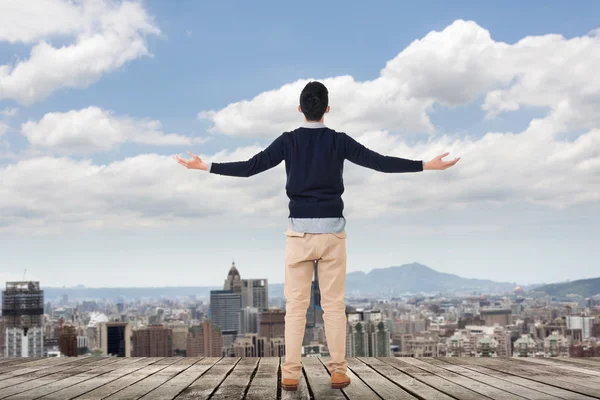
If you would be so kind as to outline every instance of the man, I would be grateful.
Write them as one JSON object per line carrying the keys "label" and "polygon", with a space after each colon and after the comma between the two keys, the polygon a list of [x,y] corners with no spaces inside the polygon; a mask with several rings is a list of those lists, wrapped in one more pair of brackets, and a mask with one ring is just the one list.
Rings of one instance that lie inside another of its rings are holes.
{"label": "man", "polygon": [[318,261],[318,276],[327,344],[331,357],[326,366],[330,373],[332,388],[340,389],[350,384],[345,357],[346,343],[346,321],[344,297],[346,274],[346,237],[342,195],[344,191],[343,178],[343,164],[346,159],[361,166],[387,173],[419,172],[425,170],[443,170],[455,165],[459,158],[446,162],[441,159],[450,153],[445,153],[427,162],[380,155],[365,147],[343,132],[337,132],[324,125],[324,115],[330,111],[327,89],[321,82],[309,82],[302,91],[298,111],[304,114],[305,122],[302,127],[282,134],[265,149],[247,161],[207,164],[197,156],[188,151],[193,158],[188,161],[175,156],[178,162],[190,169],[198,169],[221,175],[249,177],[270,169],[285,161],[287,179],[286,192],[289,198],[289,220],[286,232],[286,242],[284,295],[286,299],[285,334],[286,355],[282,370],[282,389],[296,391],[301,370],[301,347],[305,329],[306,313],[310,300],[310,288],[314,271],[314,261]]}

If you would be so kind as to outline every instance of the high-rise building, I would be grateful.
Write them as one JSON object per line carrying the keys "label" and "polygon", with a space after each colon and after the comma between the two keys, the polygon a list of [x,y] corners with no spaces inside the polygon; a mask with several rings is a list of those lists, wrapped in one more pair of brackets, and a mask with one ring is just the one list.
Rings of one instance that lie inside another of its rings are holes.
{"label": "high-rise building", "polygon": [[285,321],[285,311],[278,309],[272,309],[267,311],[260,313],[259,318],[259,336],[264,337],[271,339],[278,337],[284,337]]}
{"label": "high-rise building", "polygon": [[233,261],[227,277],[224,284],[224,290],[232,291],[233,293],[241,296],[242,290],[242,283],[239,272],[235,266],[235,262]]}
{"label": "high-rise building", "polygon": [[577,329],[581,329],[582,335],[582,339],[585,340],[589,339],[592,335],[592,327],[595,322],[595,317],[574,316],[570,315],[566,317],[566,325],[567,329],[571,329],[573,330]]}
{"label": "high-rise building", "polygon": [[102,322],[97,325],[98,329],[98,338],[102,351],[102,355],[112,355],[120,357],[131,357],[131,325],[127,322]]}
{"label": "high-rise building", "polygon": [[5,323],[1,316],[0,317],[0,357],[5,357],[5,338],[6,330]]}
{"label": "high-rise building", "polygon": [[6,290],[2,292],[2,314],[7,328],[22,328],[43,327],[44,301],[43,290],[40,289],[39,282],[29,281],[19,281],[17,282],[6,282]]}
{"label": "high-rise building", "polygon": [[488,309],[481,309],[480,314],[486,326],[493,326],[497,324],[504,327],[511,324],[511,317],[512,313],[510,309],[490,308]]}
{"label": "high-rise building", "polygon": [[268,279],[242,279],[242,288],[241,292],[242,298],[242,308],[249,307],[257,308],[260,312],[265,311],[269,308],[268,295]]}
{"label": "high-rise building", "polygon": [[133,352],[132,356],[137,357],[171,357],[173,354],[173,343],[172,330],[161,325],[153,325],[146,328],[135,330],[133,332],[132,342]]}
{"label": "high-rise building", "polygon": [[210,306],[211,320],[214,324],[218,325],[224,335],[230,335],[235,336],[239,331],[239,314],[241,307],[241,295],[235,293],[231,290],[212,290],[210,293]]}
{"label": "high-rise building", "polygon": [[368,333],[366,330],[362,321],[349,322],[347,323],[346,346],[346,353],[347,357],[369,357],[369,346]]}
{"label": "high-rise building", "polygon": [[70,357],[77,357],[78,353],[77,332],[75,327],[70,325],[63,325],[61,331],[59,341],[59,349],[61,353],[65,356]]}
{"label": "high-rise building", "polygon": [[190,327],[187,337],[187,348],[186,355],[189,357],[222,357],[223,339],[220,327],[206,320],[199,325]]}
{"label": "high-rise building", "polygon": [[239,334],[241,335],[249,333],[258,333],[258,326],[259,312],[258,308],[250,307],[246,307],[241,309],[240,310],[240,317],[239,328],[240,326]]}
{"label": "high-rise building", "polygon": [[234,342],[224,347],[223,355],[229,357],[281,357],[285,356],[285,345],[284,338],[276,338],[270,339],[253,334],[247,334],[243,336],[239,336]]}
{"label": "high-rise building", "polygon": [[306,321],[306,328],[313,328],[318,325],[323,323],[323,312],[321,306],[321,299],[318,276],[318,264],[315,260],[314,267],[313,281],[311,284],[310,302],[307,310]]}
{"label": "high-rise building", "polygon": [[44,353],[43,319],[44,307],[44,299],[43,292],[40,288],[39,282],[29,281],[18,281],[16,282],[6,282],[6,289],[2,293],[2,312],[4,323],[5,337],[4,342],[5,348],[4,353],[10,357],[42,357]]}
{"label": "high-rise building", "polygon": [[5,353],[6,357],[44,357],[44,342],[43,327],[26,327],[22,328],[12,327],[7,327],[5,330],[5,345],[6,343]]}
{"label": "high-rise building", "polygon": [[178,325],[174,326],[170,326],[173,332],[173,356],[186,356],[187,344],[187,340],[189,329],[188,325]]}
{"label": "high-rise building", "polygon": [[386,325],[383,321],[376,322],[371,320],[366,323],[368,334],[368,345],[369,357],[390,357],[390,333]]}

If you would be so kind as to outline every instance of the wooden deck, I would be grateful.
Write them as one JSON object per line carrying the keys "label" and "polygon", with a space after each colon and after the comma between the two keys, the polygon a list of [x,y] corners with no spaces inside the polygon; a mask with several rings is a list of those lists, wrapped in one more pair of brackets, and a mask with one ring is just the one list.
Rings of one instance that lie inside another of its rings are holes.
{"label": "wooden deck", "polygon": [[147,400],[180,399],[256,399],[260,400],[297,399],[424,399],[439,400],[520,399],[543,400],[566,399],[600,399],[600,359],[500,359],[478,358],[348,358],[348,364],[352,385],[342,390],[332,390],[329,385],[329,375],[323,364],[327,359],[303,358],[304,370],[298,392],[282,392],[279,387],[281,358],[139,358],[79,357],[74,358],[18,359],[0,358],[0,399],[112,399],[143,399]]}

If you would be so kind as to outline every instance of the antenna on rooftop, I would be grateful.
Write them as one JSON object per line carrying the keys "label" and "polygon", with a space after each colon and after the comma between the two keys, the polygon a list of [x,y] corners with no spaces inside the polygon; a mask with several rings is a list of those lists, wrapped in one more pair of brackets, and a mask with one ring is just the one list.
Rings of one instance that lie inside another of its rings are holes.
{"label": "antenna on rooftop", "polygon": [[24,269],[23,277],[23,281],[25,281],[25,278],[27,269]]}

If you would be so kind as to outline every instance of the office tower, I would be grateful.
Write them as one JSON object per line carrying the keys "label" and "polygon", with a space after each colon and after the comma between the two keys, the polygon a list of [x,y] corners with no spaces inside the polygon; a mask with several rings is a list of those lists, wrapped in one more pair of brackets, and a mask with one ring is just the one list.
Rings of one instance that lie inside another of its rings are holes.
{"label": "office tower", "polygon": [[271,339],[278,337],[284,337],[285,319],[285,311],[278,309],[273,309],[260,313],[259,318],[259,336],[264,337]]}
{"label": "office tower", "polygon": [[77,344],[78,354],[84,354],[88,351],[89,347],[89,340],[87,336],[82,335],[78,335],[77,338]]}
{"label": "office tower", "polygon": [[227,357],[280,357],[285,356],[285,343],[283,338],[276,338],[270,339],[254,334],[248,334],[239,337],[233,342],[224,348],[223,355]]}
{"label": "office tower", "polygon": [[242,283],[239,272],[235,266],[235,262],[233,261],[227,277],[224,284],[224,290],[228,290],[233,292],[233,293],[241,296],[242,290]]}
{"label": "office tower", "polygon": [[588,340],[592,335],[592,328],[596,319],[594,317],[574,316],[570,315],[566,317],[566,325],[567,329],[575,330],[576,329],[580,329],[582,333],[582,340]]}
{"label": "office tower", "polygon": [[64,325],[62,327],[59,339],[59,349],[61,354],[68,357],[75,357],[78,355],[77,342],[77,336],[76,327],[69,325]]}
{"label": "office tower", "polygon": [[514,346],[514,351],[513,353],[514,357],[534,357],[537,351],[538,345],[534,339],[528,334],[523,334],[519,339],[515,341]]}
{"label": "office tower", "polygon": [[5,338],[6,330],[5,323],[1,316],[0,317],[0,357],[5,357]]}
{"label": "office tower", "polygon": [[318,277],[318,265],[315,260],[314,267],[314,276],[313,281],[311,284],[311,288],[310,301],[309,306],[307,310],[306,323],[307,328],[314,328],[316,325],[323,324],[323,313],[320,300],[321,300],[319,284]]}
{"label": "office tower", "polygon": [[364,324],[362,321],[352,322],[349,321],[347,324],[346,347],[346,353],[347,357],[368,357],[369,353],[368,344],[369,346],[368,334],[364,328]]}
{"label": "office tower", "polygon": [[161,325],[154,325],[146,328],[135,330],[133,332],[132,343],[133,351],[132,356],[137,357],[172,357],[173,353],[173,345],[172,330]]}
{"label": "office tower", "polygon": [[16,282],[6,282],[6,289],[2,293],[2,312],[5,329],[5,353],[11,357],[38,357],[43,356],[44,352],[43,320],[44,302],[43,290],[40,289],[39,282],[29,281],[18,281]]}
{"label": "office tower", "polygon": [[243,279],[241,292],[242,298],[242,308],[249,307],[258,308],[259,311],[264,311],[269,308],[268,297],[268,283],[267,279]]}
{"label": "office tower", "polygon": [[102,355],[114,355],[120,357],[131,357],[131,327],[129,323],[125,322],[102,322],[97,325],[98,329],[98,338],[102,351]]}
{"label": "office tower", "polygon": [[171,328],[173,332],[173,356],[186,356],[187,344],[187,340],[189,328],[187,325],[178,325],[176,326],[172,326]]}
{"label": "office tower", "polygon": [[489,309],[481,309],[480,314],[486,326],[493,326],[497,324],[504,327],[511,324],[511,309],[497,309],[491,308]]}
{"label": "office tower", "polygon": [[259,312],[258,308],[250,307],[246,307],[241,309],[240,310],[240,320],[239,325],[240,327],[239,334],[242,335],[249,333],[258,333],[258,326]]}
{"label": "office tower", "polygon": [[239,312],[241,308],[241,298],[240,294],[236,294],[231,290],[212,290],[210,293],[210,306],[211,320],[214,324],[218,325],[224,335],[230,335],[235,336],[239,331]]}
{"label": "office tower", "polygon": [[384,322],[380,321],[377,323],[373,321],[366,322],[368,337],[368,347],[369,357],[390,357],[390,334]]}
{"label": "office tower", "polygon": [[19,328],[42,327],[43,323],[44,305],[43,292],[40,288],[39,282],[27,281],[22,281],[18,282],[6,282],[6,290],[2,292],[2,314],[7,328]]}
{"label": "office tower", "polygon": [[206,320],[199,325],[190,327],[187,337],[187,348],[186,353],[187,357],[222,357],[223,339],[220,328],[216,325]]}
{"label": "office tower", "polygon": [[5,353],[6,357],[44,357],[44,341],[43,328],[39,327],[26,327],[24,328],[10,327],[5,328]]}

